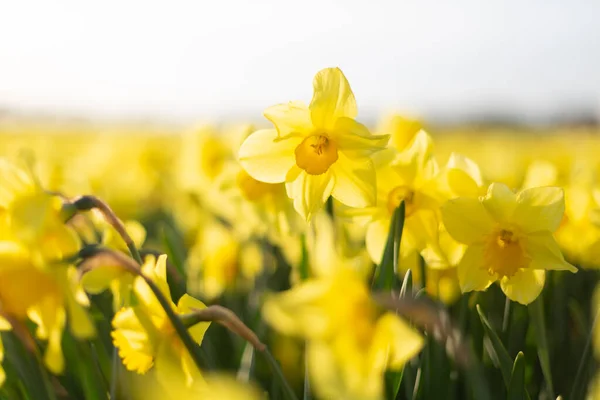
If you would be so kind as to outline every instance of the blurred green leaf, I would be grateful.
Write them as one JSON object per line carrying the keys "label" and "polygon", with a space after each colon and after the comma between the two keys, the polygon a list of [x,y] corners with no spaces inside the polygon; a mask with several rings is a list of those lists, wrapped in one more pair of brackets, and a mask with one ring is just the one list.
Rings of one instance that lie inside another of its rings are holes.
{"label": "blurred green leaf", "polygon": [[543,298],[541,294],[536,300],[528,306],[533,329],[535,334],[538,356],[542,370],[546,383],[548,394],[550,398],[555,398],[554,389],[551,370],[549,350],[547,338],[544,311]]}
{"label": "blurred green leaf", "polygon": [[385,290],[393,290],[396,282],[396,271],[398,270],[399,256],[399,251],[404,223],[405,215],[405,205],[402,200],[394,212],[390,222],[389,232],[383,256],[372,285],[374,289]]}
{"label": "blurred green leaf", "polygon": [[512,371],[512,360],[502,342],[483,313],[480,306],[478,304],[476,308],[485,331],[490,340],[495,353],[494,357],[498,363],[506,386],[510,385],[509,384]]}
{"label": "blurred green leaf", "polygon": [[513,366],[510,381],[508,388],[507,400],[524,400],[529,397],[526,396],[525,383],[525,364],[524,355],[521,351],[516,356]]}

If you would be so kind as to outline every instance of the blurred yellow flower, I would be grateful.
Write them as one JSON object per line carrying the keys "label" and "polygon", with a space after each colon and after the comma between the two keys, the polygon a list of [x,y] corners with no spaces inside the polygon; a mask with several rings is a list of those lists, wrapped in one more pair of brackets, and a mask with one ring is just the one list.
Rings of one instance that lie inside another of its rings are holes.
{"label": "blurred yellow flower", "polygon": [[411,146],[413,141],[416,136],[423,128],[421,121],[404,116],[398,115],[392,115],[383,119],[380,125],[376,130],[376,132],[384,134],[390,134],[391,138],[390,139],[389,145],[398,151],[401,152],[407,149]]}
{"label": "blurred yellow flower", "polygon": [[379,154],[376,160],[378,166],[377,173],[377,204],[372,207],[352,210],[342,209],[339,215],[346,216],[363,217],[368,215],[369,219],[365,241],[367,250],[373,262],[380,263],[388,235],[391,217],[402,200],[405,204],[405,218],[400,253],[403,260],[399,263],[406,269],[411,264],[409,260],[414,258],[414,253],[424,248],[426,244],[434,238],[439,222],[437,214],[440,205],[444,198],[436,178],[439,171],[436,161],[431,155],[431,139],[426,132],[420,131],[415,138],[412,146],[403,153],[398,153],[389,149]]}
{"label": "blurred yellow flower", "polygon": [[339,68],[330,68],[319,71],[313,80],[314,94],[309,107],[300,102],[292,102],[269,107],[264,114],[277,128],[256,131],[245,140],[239,150],[239,159],[242,166],[254,179],[269,183],[286,182],[287,195],[294,200],[294,208],[308,221],[331,195],[342,203],[354,207],[374,206],[376,198],[375,168],[369,156],[386,147],[389,136],[373,136],[364,125],[355,121],[357,110],[355,99],[349,84]]}
{"label": "blurred yellow flower", "polygon": [[[175,375],[168,372],[173,368],[178,369],[185,379],[185,384],[189,386],[195,381],[201,379],[201,373],[197,368],[182,342],[177,335],[166,314],[152,291],[140,276],[135,279],[133,290],[136,297],[136,302],[134,306],[122,308],[114,317],[112,324],[114,329],[112,333],[113,343],[118,349],[124,365],[129,370],[144,373],[154,366],[157,373],[157,379],[162,379],[166,382]],[[186,294],[181,297],[176,305],[172,302],[166,275],[166,255],[161,255],[157,260],[152,256],[147,257],[141,271],[158,286],[162,293],[166,297],[177,314],[185,314],[206,307],[203,303]],[[197,343],[201,342],[210,323],[199,323],[189,328],[190,334]]]}
{"label": "blurred yellow flower", "polygon": [[62,258],[76,254],[79,249],[79,240],[72,230],[65,226],[62,220],[60,199],[45,192],[30,175],[5,160],[0,160],[0,285],[0,312],[22,320],[28,318],[38,326],[35,333],[39,339],[48,341],[44,356],[45,365],[54,373],[61,373],[64,368],[64,359],[61,346],[62,334],[68,317],[72,333],[79,338],[87,338],[95,335],[95,329],[84,307],[89,306],[89,301],[79,284],[75,267],[62,262]]}
{"label": "blurred yellow flower", "polygon": [[281,333],[307,339],[307,363],[315,391],[321,398],[342,399],[383,399],[383,375],[386,369],[400,369],[407,361],[418,353],[423,345],[422,337],[393,312],[381,312],[370,298],[369,289],[353,270],[338,269],[336,274],[321,278],[309,279],[287,291],[267,297],[263,307],[263,315],[266,321]]}
{"label": "blurred yellow flower", "polygon": [[545,280],[545,270],[568,270],[575,273],[577,269],[565,261],[552,234],[559,227],[564,211],[564,198],[562,189],[554,187],[546,187],[526,189],[516,194],[503,184],[494,183],[489,186],[487,195],[479,199],[464,197],[449,200],[442,208],[443,221],[450,235],[456,240],[469,246],[458,266],[458,276],[462,291],[484,290],[493,282],[499,280],[503,292],[512,300],[524,304],[528,304],[535,300],[543,288]]}
{"label": "blurred yellow flower", "polygon": [[262,271],[264,266],[262,252],[258,244],[253,240],[240,241],[233,231],[219,221],[213,220],[206,223],[201,229],[196,243],[191,250],[188,259],[188,290],[193,293],[199,293],[207,299],[211,300],[221,295],[225,290],[230,289],[242,290],[252,285],[256,276]]}

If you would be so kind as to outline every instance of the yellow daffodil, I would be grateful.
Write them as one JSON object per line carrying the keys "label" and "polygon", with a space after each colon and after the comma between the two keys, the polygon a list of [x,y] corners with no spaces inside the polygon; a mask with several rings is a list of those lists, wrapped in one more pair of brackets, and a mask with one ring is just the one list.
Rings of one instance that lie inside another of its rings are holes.
{"label": "yellow daffodil", "polygon": [[28,318],[37,325],[36,335],[39,339],[48,341],[44,356],[45,365],[54,373],[60,373],[65,368],[61,345],[62,334],[68,319],[73,335],[79,338],[87,338],[94,335],[95,329],[84,307],[89,306],[89,301],[79,284],[75,267],[62,262],[62,258],[76,254],[79,249],[79,242],[73,231],[63,224],[61,213],[61,200],[43,191],[31,176],[20,169],[4,160],[0,160],[0,213],[2,217],[0,232],[0,308],[2,312],[21,320]]}
{"label": "yellow daffodil", "polygon": [[191,250],[188,259],[188,288],[193,293],[200,293],[207,299],[211,300],[219,296],[227,289],[242,289],[246,286],[251,285],[255,277],[263,270],[263,258],[261,248],[253,241],[240,241],[231,230],[218,221],[211,221],[204,226],[199,234],[197,242]]}
{"label": "yellow daffodil", "polygon": [[398,153],[393,150],[380,153],[381,158],[376,159],[378,167],[377,176],[377,204],[373,207],[352,210],[346,209],[340,210],[340,216],[368,217],[369,221],[366,234],[366,248],[374,263],[380,263],[388,235],[391,217],[402,200],[405,204],[405,219],[400,252],[403,259],[400,264],[407,268],[412,265],[408,261],[414,258],[415,253],[423,249],[427,242],[435,236],[438,224],[437,211],[444,195],[438,190],[438,184],[436,178],[438,171],[437,163],[431,155],[431,139],[426,132],[422,131],[414,138],[413,146],[404,153]]}
{"label": "yellow daffodil", "polygon": [[330,68],[319,71],[314,79],[314,94],[309,107],[300,102],[276,105],[266,110],[265,115],[277,128],[255,131],[244,141],[239,151],[239,160],[244,169],[254,178],[262,182],[273,183],[286,182],[287,195],[294,200],[294,207],[308,221],[331,195],[341,202],[353,207],[373,206],[376,201],[375,168],[369,156],[387,146],[388,136],[373,136],[365,126],[354,120],[357,114],[356,101],[346,78],[339,68]]}
{"label": "yellow daffodil", "polygon": [[442,208],[443,221],[447,230],[454,239],[469,246],[458,266],[458,276],[462,291],[484,290],[492,283],[498,280],[504,293],[512,300],[524,304],[529,304],[537,298],[544,286],[546,270],[568,270],[575,273],[577,269],[565,261],[552,234],[558,228],[564,214],[564,198],[562,189],[554,187],[546,187],[526,189],[516,194],[503,184],[494,183],[489,186],[487,195],[479,199],[464,197],[449,200]]}
{"label": "yellow daffodil", "polygon": [[[105,290],[110,287],[113,297],[113,307],[116,312],[122,307],[130,305],[130,299],[131,287],[135,278],[127,271],[117,265],[107,265],[100,268],[96,268],[86,272],[81,279],[81,283],[86,292],[93,294],[97,294]],[[101,242],[105,247],[117,250],[129,254],[129,251],[125,242],[113,226],[107,223],[103,217],[94,213],[95,217],[95,224],[100,231],[102,237]],[[134,242],[136,248],[141,248],[146,238],[146,232],[144,227],[138,222],[134,220],[129,220],[124,222],[125,229]]]}
{"label": "yellow daffodil", "polygon": [[399,369],[420,351],[423,341],[420,335],[392,312],[381,312],[370,298],[369,289],[353,270],[338,269],[336,274],[322,278],[309,279],[286,292],[270,296],[265,302],[263,312],[265,320],[281,333],[306,339],[307,363],[315,392],[322,398],[341,399],[383,399],[383,375],[386,369]]}
{"label": "yellow daffodil", "polygon": [[[186,385],[190,385],[195,381],[201,379],[201,374],[181,341],[177,335],[166,314],[152,291],[141,277],[136,277],[133,290],[136,297],[136,305],[122,308],[114,317],[112,324],[114,329],[112,333],[113,343],[117,348],[125,366],[129,370],[143,374],[153,367],[156,368],[157,378],[165,378],[174,376],[169,372],[173,368],[178,368]],[[157,260],[152,256],[148,256],[142,268],[142,272],[152,280],[160,289],[162,293],[169,301],[176,313],[185,314],[206,307],[203,303],[186,294],[181,297],[176,305],[172,302],[169,287],[166,279],[166,256],[162,255]],[[197,343],[201,342],[210,323],[200,323],[189,328],[190,334]]]}
{"label": "yellow daffodil", "polygon": [[390,134],[389,146],[400,152],[401,152],[410,148],[416,136],[423,128],[421,121],[403,116],[395,114],[382,120],[381,124],[375,131],[384,134]]}

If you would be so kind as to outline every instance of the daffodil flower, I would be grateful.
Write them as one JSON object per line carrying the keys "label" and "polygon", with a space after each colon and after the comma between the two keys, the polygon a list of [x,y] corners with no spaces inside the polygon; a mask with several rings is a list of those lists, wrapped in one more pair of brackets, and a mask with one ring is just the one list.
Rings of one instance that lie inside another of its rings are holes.
{"label": "daffodil flower", "polygon": [[[133,289],[137,302],[135,306],[122,308],[113,318],[112,325],[114,329],[112,333],[113,343],[117,348],[125,366],[129,370],[143,374],[153,367],[156,367],[157,378],[174,377],[171,371],[174,367],[180,371],[186,385],[190,385],[201,378],[201,374],[174,329],[164,310],[147,284],[141,277],[136,277]],[[197,309],[206,308],[203,303],[186,294],[181,297],[176,305],[172,302],[166,276],[166,255],[161,255],[157,260],[152,256],[147,257],[141,271],[156,284],[167,299],[177,314],[185,314]],[[189,328],[190,334],[197,343],[201,342],[210,323],[199,323]]]}
{"label": "daffodil flower", "polygon": [[370,155],[386,147],[389,136],[373,136],[366,127],[355,120],[357,113],[356,101],[346,78],[339,68],[330,68],[319,71],[314,79],[314,95],[308,108],[301,101],[277,105],[267,109],[264,114],[277,128],[255,131],[244,141],[239,151],[239,160],[244,169],[255,179],[269,183],[285,182],[288,196],[293,199],[295,209],[308,221],[331,195],[342,203],[354,207],[373,206],[376,201],[375,169]]}
{"label": "daffodil flower", "polygon": [[451,237],[469,246],[457,268],[461,291],[484,290],[492,283],[498,280],[504,293],[512,300],[524,304],[528,304],[535,300],[543,289],[546,270],[565,270],[576,272],[576,268],[566,262],[552,234],[560,225],[564,211],[564,197],[562,189],[554,187],[544,187],[527,189],[515,194],[505,184],[493,183],[489,188],[486,196],[481,198],[460,197],[448,201],[442,208],[443,222]]}
{"label": "daffodil flower", "polygon": [[0,160],[0,306],[1,312],[21,320],[28,318],[37,325],[36,337],[47,342],[43,360],[52,373],[61,373],[64,368],[64,359],[61,346],[61,337],[68,319],[72,333],[76,338],[89,338],[95,334],[95,328],[85,309],[89,305],[89,301],[79,284],[75,267],[60,261],[65,257],[74,255],[79,249],[80,243],[74,232],[63,223],[61,213],[61,200],[45,192],[31,176],[5,160]]}
{"label": "daffodil flower", "polygon": [[439,169],[435,160],[431,155],[431,138],[424,130],[417,134],[411,147],[405,153],[399,153],[395,150],[390,148],[376,155],[377,175],[377,204],[372,207],[356,209],[341,208],[340,216],[357,218],[368,217],[368,223],[365,241],[367,250],[373,262],[380,263],[388,235],[391,218],[395,210],[403,200],[405,204],[405,218],[400,253],[403,260],[399,263],[405,267],[414,266],[419,251],[425,247],[426,243],[434,238],[438,225],[438,210],[443,198],[443,193],[439,190],[436,178]]}
{"label": "daffodil flower", "polygon": [[383,375],[386,369],[399,369],[420,351],[423,345],[422,337],[393,312],[381,312],[370,298],[369,289],[354,271],[341,268],[331,276],[309,279],[287,291],[267,298],[263,308],[263,315],[266,321],[282,334],[296,336],[307,340],[307,360],[311,379],[317,394],[323,398],[356,399],[383,399]]}

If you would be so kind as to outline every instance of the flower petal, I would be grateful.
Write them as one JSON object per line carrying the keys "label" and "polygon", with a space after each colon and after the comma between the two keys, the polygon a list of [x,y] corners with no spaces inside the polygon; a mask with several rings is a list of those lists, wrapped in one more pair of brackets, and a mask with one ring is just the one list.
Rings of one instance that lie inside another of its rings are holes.
{"label": "flower petal", "polygon": [[286,335],[293,335],[313,339],[319,338],[329,335],[331,328],[331,317],[323,307],[318,306],[331,290],[331,281],[320,279],[311,279],[284,292],[267,296],[262,309],[264,320],[278,331]]}
{"label": "flower petal", "polygon": [[484,246],[480,244],[469,246],[465,252],[457,268],[457,272],[462,293],[472,291],[484,291],[494,280],[485,267],[484,260]]}
{"label": "flower petal", "polygon": [[354,95],[346,78],[339,68],[328,68],[322,70],[317,73],[313,81],[314,94],[309,107],[313,125],[319,128],[332,129],[337,119],[341,117],[355,118],[357,114],[357,108]]}
{"label": "flower petal", "polygon": [[508,222],[512,216],[517,204],[516,195],[509,187],[501,183],[492,183],[489,187],[486,197],[483,199],[482,203],[489,213],[497,222],[502,223]]}
{"label": "flower petal", "polygon": [[338,159],[332,166],[332,172],[335,177],[335,185],[332,192],[332,196],[344,204],[349,206],[358,208],[374,206],[376,201],[376,183],[375,168],[370,158],[356,160],[352,160],[345,156],[342,152],[338,152]]}
{"label": "flower petal", "polygon": [[368,253],[374,263],[379,264],[381,261],[387,240],[390,221],[389,217],[384,219],[378,219],[373,221],[368,225],[365,239],[366,247]]}
{"label": "flower petal", "polygon": [[295,148],[302,142],[302,137],[291,137],[277,141],[277,130],[270,129],[257,131],[248,136],[241,146],[238,153],[239,161],[243,168],[255,179],[269,183],[280,183],[286,181],[286,175],[295,165]]}
{"label": "flower petal", "polygon": [[544,286],[545,280],[545,271],[541,270],[533,270],[528,268],[519,270],[511,277],[504,277],[500,283],[502,290],[508,298],[524,305],[530,304],[532,302],[539,296]]}
{"label": "flower petal", "polygon": [[443,222],[449,234],[457,241],[466,244],[470,244],[482,239],[482,237],[492,231],[494,223],[486,209],[479,200],[474,198],[460,197],[446,202],[441,209]]}
{"label": "flower petal", "polygon": [[[179,300],[177,306],[177,310],[179,314],[184,314],[192,312],[195,310],[200,310],[206,308],[206,305],[202,302],[187,294],[184,294]],[[199,344],[201,343],[206,332],[210,325],[210,322],[201,322],[189,328],[188,331],[195,341]]]}
{"label": "flower petal", "polygon": [[312,218],[315,213],[319,210],[331,194],[335,183],[335,179],[330,170],[320,175],[310,175],[303,170],[294,182],[286,183],[286,189],[289,197],[293,199],[294,207],[298,213],[308,221]]}
{"label": "flower petal", "polygon": [[524,246],[524,250],[531,259],[532,260],[528,268],[539,270],[567,270],[571,272],[577,272],[577,268],[565,261],[565,260],[557,243],[551,233],[547,231],[543,232],[538,232],[534,234],[527,235],[523,245]]}
{"label": "flower petal", "polygon": [[390,312],[386,312],[383,316],[379,318],[376,324],[374,337],[370,349],[370,365],[383,370],[387,368],[398,370],[421,351],[424,343],[422,336],[396,315]]}
{"label": "flower petal", "polygon": [[273,123],[277,131],[278,136],[281,137],[287,136],[293,134],[301,134],[309,132],[313,130],[310,111],[304,103],[299,101],[294,101],[286,104],[280,104],[267,108],[264,112],[264,116]]}
{"label": "flower petal", "polygon": [[557,230],[562,220],[565,209],[564,193],[562,189],[557,187],[538,187],[524,190],[517,195],[517,204],[513,216],[515,223],[518,223],[522,230],[527,233],[545,230],[552,232]]}
{"label": "flower petal", "polygon": [[342,117],[335,122],[335,126],[332,135],[338,148],[351,158],[364,157],[372,155],[374,153],[386,148],[389,140],[389,135],[372,135],[366,126],[350,118]]}

